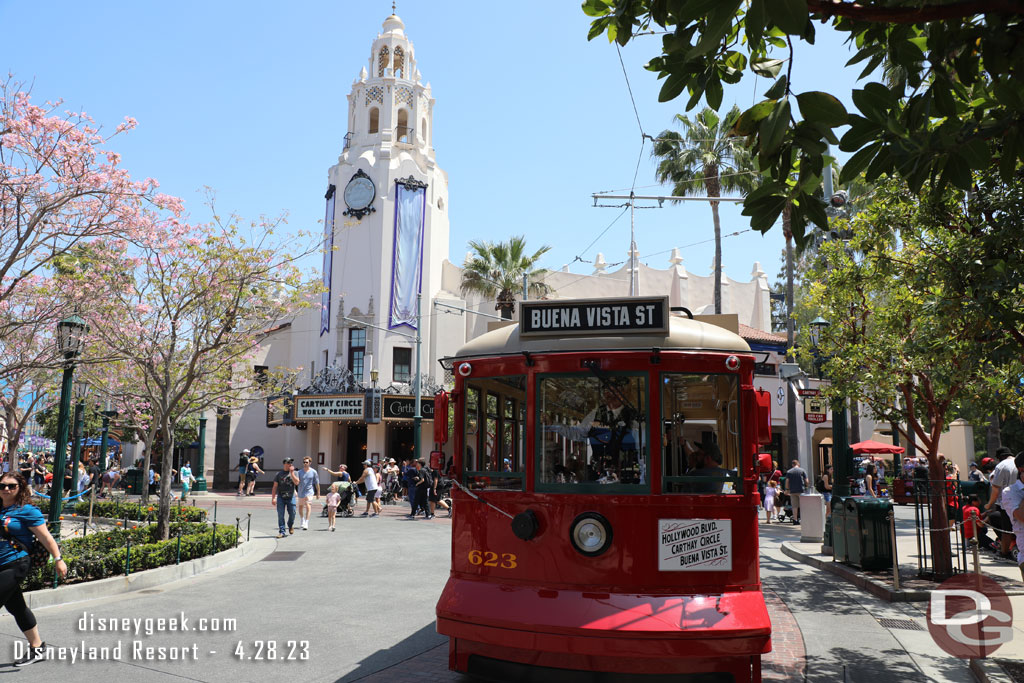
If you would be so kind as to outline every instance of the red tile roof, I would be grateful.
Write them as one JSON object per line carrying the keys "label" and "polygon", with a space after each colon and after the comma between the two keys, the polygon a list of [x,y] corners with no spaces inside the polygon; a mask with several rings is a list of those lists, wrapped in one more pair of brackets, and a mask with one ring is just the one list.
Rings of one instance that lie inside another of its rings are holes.
{"label": "red tile roof", "polygon": [[740,336],[745,340],[756,342],[778,344],[787,344],[787,336],[771,333],[756,329],[741,323],[738,326]]}

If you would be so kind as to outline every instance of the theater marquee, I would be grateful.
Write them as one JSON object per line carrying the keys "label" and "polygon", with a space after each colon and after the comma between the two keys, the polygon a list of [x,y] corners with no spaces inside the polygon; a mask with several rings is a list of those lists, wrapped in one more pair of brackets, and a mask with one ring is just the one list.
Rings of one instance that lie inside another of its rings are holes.
{"label": "theater marquee", "polygon": [[364,419],[364,394],[331,396],[326,395],[306,396],[296,396],[295,401],[295,421],[315,421],[334,420],[339,421]]}

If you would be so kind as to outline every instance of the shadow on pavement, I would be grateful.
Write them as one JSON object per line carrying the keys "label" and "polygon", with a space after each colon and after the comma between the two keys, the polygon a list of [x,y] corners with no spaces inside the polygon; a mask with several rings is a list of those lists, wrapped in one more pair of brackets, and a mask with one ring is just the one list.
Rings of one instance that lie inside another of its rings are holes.
{"label": "shadow on pavement", "polygon": [[[447,647],[438,647],[447,644],[448,638],[437,633],[435,629],[435,623],[431,622],[389,648],[380,650],[360,661],[355,669],[337,680],[337,683],[352,683],[356,681],[369,681],[376,674],[382,674],[381,680],[388,680],[392,681],[413,678],[424,680],[423,676],[451,674],[451,680],[471,680],[461,678],[447,670]],[[434,649],[440,649],[436,656],[424,657]],[[425,680],[437,680],[431,677]]]}

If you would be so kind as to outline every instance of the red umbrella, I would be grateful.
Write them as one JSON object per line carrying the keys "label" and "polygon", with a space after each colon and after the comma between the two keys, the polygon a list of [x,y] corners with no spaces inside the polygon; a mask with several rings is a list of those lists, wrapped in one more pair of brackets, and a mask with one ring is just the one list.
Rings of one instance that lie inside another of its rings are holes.
{"label": "red umbrella", "polygon": [[859,453],[878,454],[884,453],[897,454],[901,454],[905,452],[905,448],[898,446],[883,443],[872,440],[866,440],[851,445],[850,447],[854,453],[861,454]]}

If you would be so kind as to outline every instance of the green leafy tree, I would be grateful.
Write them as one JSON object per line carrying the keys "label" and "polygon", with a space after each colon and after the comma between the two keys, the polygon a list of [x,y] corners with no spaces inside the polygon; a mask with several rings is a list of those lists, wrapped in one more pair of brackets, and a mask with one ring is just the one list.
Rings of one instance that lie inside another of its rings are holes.
{"label": "green leafy tree", "polygon": [[516,292],[522,290],[523,277],[526,276],[530,294],[537,296],[545,294],[550,288],[540,280],[546,271],[536,267],[537,261],[552,247],[544,245],[531,255],[527,253],[526,242],[524,236],[514,236],[507,242],[469,241],[472,255],[464,264],[461,285],[462,294],[476,293],[486,297],[494,297],[496,301],[495,309],[501,312],[502,319],[511,319],[515,310]]}
{"label": "green leafy tree", "polygon": [[[1005,388],[1017,386],[1021,372],[1020,357],[1000,352],[1008,342],[996,334],[998,326],[984,308],[965,306],[963,284],[958,284],[960,252],[969,243],[981,251],[986,240],[979,235],[992,231],[960,192],[948,191],[924,201],[904,184],[892,183],[877,188],[873,202],[853,218],[850,245],[834,240],[821,244],[820,256],[807,273],[806,305],[831,321],[820,348],[828,359],[824,367],[832,383],[827,392],[832,398],[858,399],[869,406],[875,417],[896,424],[905,438],[913,432],[917,449],[927,457],[931,480],[943,480],[945,475],[938,459],[939,438],[950,421],[979,404],[999,405],[1019,413],[1022,396]],[[931,501],[932,542],[936,569],[941,575],[951,572],[944,493]],[[899,245],[895,245],[889,234],[899,234]]]}
{"label": "green leafy tree", "polygon": [[[943,0],[687,0],[584,0],[583,11],[593,18],[588,38],[604,35],[624,46],[637,34],[662,33],[661,52],[647,64],[664,82],[658,100],[670,101],[687,92],[687,111],[702,101],[717,111],[723,102],[723,84],[737,84],[747,73],[775,80],[761,100],[742,112],[732,132],[747,138],[765,178],[759,188],[745,197],[744,211],[755,230],[768,231],[787,205],[791,207],[792,231],[801,245],[809,222],[826,227],[825,205],[817,195],[825,160],[826,141],[852,154],[843,171],[844,182],[865,172],[869,182],[888,174],[902,177],[915,192],[926,186],[936,194],[950,186],[969,191],[974,170],[997,169],[1008,182],[1024,156],[1021,111],[1024,107],[1024,50],[1024,4],[1002,0],[947,1]],[[863,64],[862,87],[851,93],[857,112],[851,114],[835,96],[821,91],[798,91],[790,76],[794,58],[814,59],[815,20],[846,36],[857,51],[848,64]],[[835,130],[849,125],[840,141]]]}
{"label": "green leafy tree", "polygon": [[[674,196],[690,196],[704,193],[711,198],[722,197],[723,193],[748,192],[756,185],[756,170],[751,157],[742,140],[728,134],[741,114],[739,108],[734,106],[722,119],[712,108],[706,108],[692,119],[683,115],[676,115],[675,120],[682,128],[682,133],[666,130],[659,134],[651,154],[660,160],[655,174],[659,183],[672,182]],[[714,274],[714,313],[722,313],[721,285],[722,243],[718,201],[710,201],[714,228],[715,251]]]}

